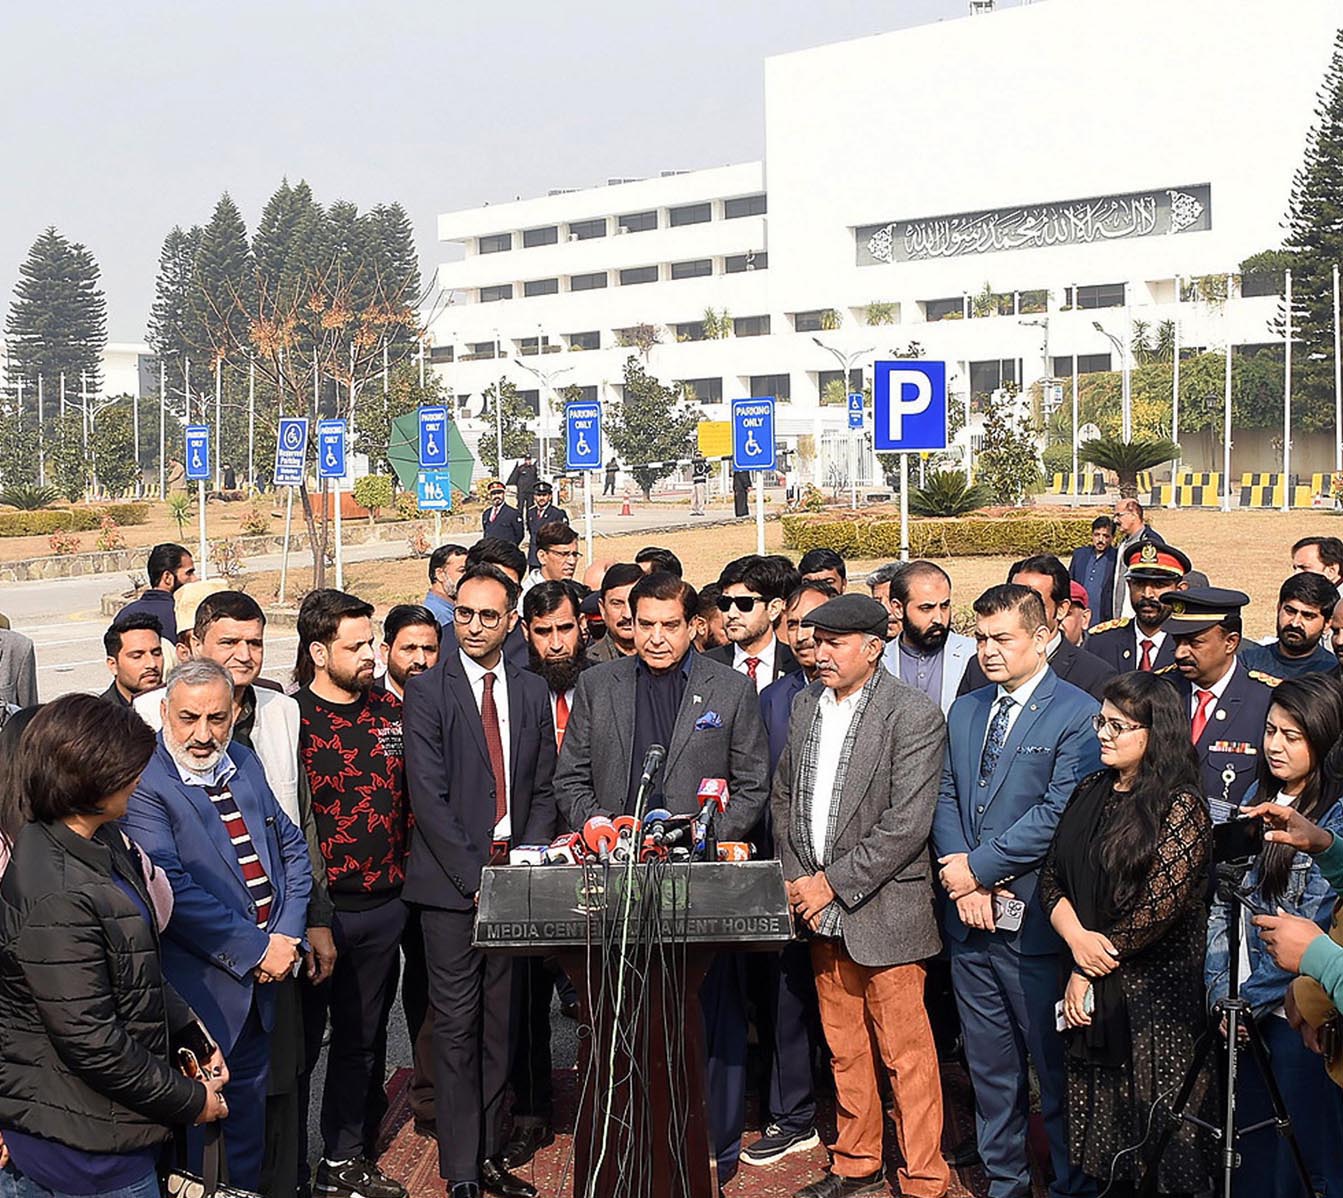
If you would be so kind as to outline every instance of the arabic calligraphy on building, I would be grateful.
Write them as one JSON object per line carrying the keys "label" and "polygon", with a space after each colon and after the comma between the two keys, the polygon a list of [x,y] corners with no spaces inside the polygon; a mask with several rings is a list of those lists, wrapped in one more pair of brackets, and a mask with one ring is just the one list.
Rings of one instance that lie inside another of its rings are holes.
{"label": "arabic calligraphy on building", "polygon": [[1210,185],[1205,184],[1107,197],[1033,205],[859,227],[855,232],[858,265],[886,264],[1034,248],[1094,243],[1210,229]]}

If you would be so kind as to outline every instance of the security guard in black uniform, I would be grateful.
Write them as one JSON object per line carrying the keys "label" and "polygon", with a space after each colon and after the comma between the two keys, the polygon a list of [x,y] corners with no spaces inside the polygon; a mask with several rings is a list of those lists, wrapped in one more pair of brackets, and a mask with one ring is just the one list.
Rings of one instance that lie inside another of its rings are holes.
{"label": "security guard in black uniform", "polygon": [[1105,660],[1119,673],[1137,670],[1153,672],[1174,664],[1174,644],[1163,625],[1171,610],[1163,602],[1192,567],[1189,558],[1179,549],[1144,540],[1127,547],[1124,553],[1124,564],[1127,569],[1126,581],[1135,615],[1111,620],[1092,628],[1083,644],[1089,651]]}
{"label": "security guard in black uniform", "polygon": [[1260,671],[1247,669],[1235,656],[1241,640],[1241,611],[1250,598],[1240,591],[1209,587],[1172,592],[1166,597],[1170,613],[1162,627],[1174,642],[1174,666],[1158,672],[1170,678],[1187,704],[1193,741],[1201,764],[1205,792],[1215,823],[1232,817],[1255,781],[1273,689],[1281,680]]}

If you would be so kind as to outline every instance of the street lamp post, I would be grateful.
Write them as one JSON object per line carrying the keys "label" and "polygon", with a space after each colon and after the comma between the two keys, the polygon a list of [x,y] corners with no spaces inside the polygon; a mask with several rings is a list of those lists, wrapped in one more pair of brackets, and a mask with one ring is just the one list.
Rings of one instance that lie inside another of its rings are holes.
{"label": "street lamp post", "polygon": [[[852,368],[856,362],[874,352],[875,346],[845,354],[842,350],[824,343],[817,337],[813,336],[812,340],[820,348],[831,354],[840,368],[845,389],[847,395]],[[849,469],[851,489],[851,507],[857,509],[857,462],[854,437],[851,430],[848,437],[849,459]],[[817,450],[817,460],[819,464],[819,444]],[[818,403],[823,396],[818,396]]]}
{"label": "street lamp post", "polygon": [[[541,474],[548,477],[550,473],[548,452],[549,448],[549,401],[554,392],[554,379],[565,373],[572,371],[573,367],[567,367],[551,372],[525,362],[515,356],[514,364],[532,374],[540,384],[540,390],[538,406],[541,423],[540,447],[541,451]],[[538,355],[540,352],[541,339],[538,333]]]}
{"label": "street lamp post", "polygon": [[1122,439],[1126,442],[1132,440],[1131,407],[1131,381],[1128,340],[1121,342],[1119,338],[1110,333],[1097,321],[1092,321],[1093,328],[1104,336],[1112,345],[1121,358],[1122,381],[1121,386],[1122,405],[1121,428]]}

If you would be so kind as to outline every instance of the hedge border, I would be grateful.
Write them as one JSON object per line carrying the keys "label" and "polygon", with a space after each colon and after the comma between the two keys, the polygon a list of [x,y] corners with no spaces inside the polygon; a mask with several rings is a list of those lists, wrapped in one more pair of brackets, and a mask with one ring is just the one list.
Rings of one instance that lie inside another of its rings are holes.
{"label": "hedge border", "polygon": [[[918,557],[999,556],[1025,557],[1042,552],[1061,556],[1090,541],[1093,515],[1082,517],[1030,517],[914,519],[910,522],[910,553]],[[785,547],[799,553],[822,547],[830,548],[847,558],[896,558],[900,547],[900,520],[886,517],[821,518],[791,513],[782,517]]]}
{"label": "hedge border", "polygon": [[77,508],[0,511],[0,537],[13,537],[47,535],[57,531],[85,532],[97,529],[104,516],[110,516],[121,526],[143,525],[148,522],[149,505],[142,503],[103,504],[95,508]]}

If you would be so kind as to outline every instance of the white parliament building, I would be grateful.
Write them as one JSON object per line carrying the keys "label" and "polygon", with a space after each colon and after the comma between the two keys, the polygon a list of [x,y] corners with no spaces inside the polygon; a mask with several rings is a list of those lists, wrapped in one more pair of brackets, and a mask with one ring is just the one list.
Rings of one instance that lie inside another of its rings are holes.
{"label": "white parliament building", "polygon": [[[1280,246],[1293,175],[1299,167],[1343,10],[1332,0],[1045,0],[996,11],[982,0],[975,15],[766,59],[764,160],[605,184],[441,214],[437,234],[465,255],[438,267],[437,285],[454,299],[433,317],[431,361],[454,396],[465,433],[480,432],[481,391],[502,374],[539,406],[538,435],[559,437],[559,418],[540,400],[571,384],[616,403],[633,327],[649,324],[659,332],[648,367],[661,381],[689,383],[706,416],[721,419],[734,397],[775,396],[784,440],[812,437],[821,457],[803,476],[819,480],[846,455],[845,408],[820,403],[829,383],[861,372],[917,343],[923,356],[947,360],[953,403],[997,388],[1122,367],[1126,320],[1178,320],[1184,346],[1248,348],[1274,340],[1275,288],[1234,285],[1228,298],[1189,296],[1188,279],[1233,273],[1248,255]],[[1269,430],[1236,435],[1233,471],[1274,469]],[[1331,469],[1329,439],[1294,438],[1293,470]],[[1185,440],[1185,463],[1204,470],[1220,467],[1220,443],[1207,434]]]}

